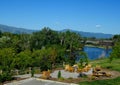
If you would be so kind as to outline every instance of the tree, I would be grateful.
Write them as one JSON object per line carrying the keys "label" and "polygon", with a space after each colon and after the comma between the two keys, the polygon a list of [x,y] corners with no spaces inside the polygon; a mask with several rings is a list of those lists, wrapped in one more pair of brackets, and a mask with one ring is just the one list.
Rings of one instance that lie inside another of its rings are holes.
{"label": "tree", "polygon": [[11,68],[12,70],[15,64],[14,62],[13,64],[13,60],[15,57],[15,52],[13,48],[2,48],[0,51],[0,69],[4,72],[12,73],[11,72]]}
{"label": "tree", "polygon": [[120,35],[114,35],[113,37],[113,41],[116,42],[120,39]]}
{"label": "tree", "polygon": [[114,35],[113,37],[114,45],[111,53],[110,54],[110,58],[109,56],[110,62],[112,62],[113,58],[120,58],[120,47],[119,49],[120,45],[120,35]]}
{"label": "tree", "polygon": [[17,53],[21,53],[20,52],[25,50],[30,49],[30,42],[31,36],[28,34],[21,34],[17,35],[17,34],[13,36],[12,40],[13,46],[15,49]]}
{"label": "tree", "polygon": [[34,66],[36,66],[40,67],[41,72],[42,71],[46,70],[46,72],[49,68],[50,70],[52,66],[50,59],[49,58],[49,51],[46,49],[42,49],[40,50],[34,50],[32,56],[33,62],[32,62]]}
{"label": "tree", "polygon": [[16,64],[15,68],[19,69],[24,70],[28,67],[30,67],[32,63],[30,62],[32,61],[31,58],[31,51],[30,50],[26,50],[24,51],[23,51],[16,55],[16,56],[15,60]]}
{"label": "tree", "polygon": [[55,47],[49,47],[48,50],[49,54],[49,58],[54,68],[55,64],[57,55],[57,48]]}
{"label": "tree", "polygon": [[114,57],[115,58],[120,58],[120,39],[119,39],[115,42],[115,46],[114,44],[112,51],[110,55],[110,61],[112,61]]}
{"label": "tree", "polygon": [[88,57],[86,53],[84,52],[80,52],[79,54],[80,58],[79,62],[82,67],[83,65],[84,62],[87,66],[88,62]]}
{"label": "tree", "polygon": [[74,33],[74,32],[67,31],[61,34],[61,40],[60,38],[61,42],[61,45],[65,47],[66,49],[66,53],[68,54],[66,54],[68,57],[69,62],[68,60],[68,62],[72,65],[75,63],[76,57],[77,56],[76,51],[77,51],[83,48],[83,44],[81,42],[82,39],[79,34]]}
{"label": "tree", "polygon": [[2,31],[0,29],[0,39],[2,36]]}
{"label": "tree", "polygon": [[30,42],[31,46],[31,50],[32,48],[37,49],[41,49],[43,47],[49,46],[53,44],[59,43],[59,39],[58,34],[56,31],[54,31],[47,27],[46,27],[41,30],[41,31],[33,33],[31,40],[31,44]]}
{"label": "tree", "polygon": [[58,79],[61,78],[61,71],[59,69],[58,74]]}
{"label": "tree", "polygon": [[57,52],[57,56],[55,61],[57,62],[55,63],[60,63],[58,64],[65,62],[65,53],[66,49],[63,47],[60,46],[62,45],[57,45],[56,48]]}
{"label": "tree", "polygon": [[11,33],[5,32],[6,33],[2,33],[2,36],[0,42],[0,48],[7,48],[12,47],[12,40],[11,42],[12,37],[11,39],[12,34]]}

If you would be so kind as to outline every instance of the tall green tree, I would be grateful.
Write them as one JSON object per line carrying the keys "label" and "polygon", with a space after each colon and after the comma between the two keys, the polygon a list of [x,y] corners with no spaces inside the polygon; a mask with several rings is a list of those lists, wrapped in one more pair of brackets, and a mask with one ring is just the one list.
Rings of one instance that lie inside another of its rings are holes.
{"label": "tall green tree", "polygon": [[13,44],[13,46],[15,49],[17,53],[21,53],[20,52],[25,50],[30,49],[30,43],[31,35],[29,34],[18,34],[20,35],[15,35],[12,40]]}
{"label": "tall green tree", "polygon": [[41,31],[33,33],[31,40],[31,50],[32,48],[37,49],[41,49],[43,47],[50,46],[48,45],[59,43],[59,39],[58,34],[56,31],[54,31],[47,27],[46,27],[41,30]]}
{"label": "tall green tree", "polygon": [[32,63],[31,64],[32,59],[31,58],[32,56],[30,55],[32,55],[30,50],[27,50],[23,51],[17,54],[15,58],[15,61],[14,62],[16,63],[15,68],[19,69],[24,70],[29,67],[30,67]]}
{"label": "tall green tree", "polygon": [[120,58],[120,40],[118,40],[115,44],[110,55],[110,57],[116,58]]}
{"label": "tall green tree", "polygon": [[52,65],[50,59],[49,58],[50,54],[49,56],[49,51],[46,49],[43,49],[39,50],[34,50],[32,55],[33,63],[32,61],[34,67],[35,66],[40,67],[41,72],[42,71],[46,70],[51,69]]}
{"label": "tall green tree", "polygon": [[88,62],[88,57],[86,53],[82,51],[80,52],[79,53],[80,58],[79,62],[82,67],[83,65],[84,62],[87,66]]}
{"label": "tall green tree", "polygon": [[79,34],[74,33],[74,32],[67,31],[61,34],[61,45],[65,47],[66,49],[67,54],[68,58],[70,64],[74,64],[75,63],[76,55],[77,55],[76,52],[77,51],[83,48],[83,44],[81,43],[82,39]]}
{"label": "tall green tree", "polygon": [[12,66],[16,64],[14,63],[13,65],[13,60],[15,57],[15,52],[13,48],[4,48],[0,49],[0,67],[3,71],[3,72],[7,71],[10,72],[11,68],[12,70],[14,66]]}
{"label": "tall green tree", "polygon": [[111,53],[109,59],[110,57],[110,62],[112,62],[113,58],[120,58],[120,35],[114,35],[113,39],[114,43],[114,45]]}

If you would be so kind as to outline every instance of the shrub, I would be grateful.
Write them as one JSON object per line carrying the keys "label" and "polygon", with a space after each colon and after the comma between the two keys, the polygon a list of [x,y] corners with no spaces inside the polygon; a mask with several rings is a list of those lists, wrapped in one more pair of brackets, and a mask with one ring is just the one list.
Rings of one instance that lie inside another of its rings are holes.
{"label": "shrub", "polygon": [[34,77],[34,68],[31,68],[31,77]]}
{"label": "shrub", "polygon": [[61,71],[59,69],[58,75],[58,79],[61,78]]}
{"label": "shrub", "polygon": [[70,79],[74,79],[71,77],[67,78]]}
{"label": "shrub", "polygon": [[59,80],[61,81],[65,80],[64,77],[60,77]]}
{"label": "shrub", "polygon": [[9,81],[13,79],[11,74],[7,73],[2,73],[4,74],[0,74],[0,80],[1,84],[2,82]]}

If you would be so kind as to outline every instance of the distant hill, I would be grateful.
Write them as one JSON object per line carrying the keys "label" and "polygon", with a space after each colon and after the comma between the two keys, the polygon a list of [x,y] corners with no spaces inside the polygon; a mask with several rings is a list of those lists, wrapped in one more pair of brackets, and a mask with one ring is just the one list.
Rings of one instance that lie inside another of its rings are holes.
{"label": "distant hill", "polygon": [[9,32],[18,34],[25,33],[31,33],[36,31],[37,30],[32,30],[21,28],[14,27],[0,24],[0,30],[3,32]]}
{"label": "distant hill", "polygon": [[[29,33],[29,34],[34,32],[39,30],[32,30],[21,28],[14,27],[0,24],[0,30],[3,32],[8,32],[20,34],[23,33]],[[111,34],[97,33],[89,32],[77,31],[69,29],[63,29],[65,30],[61,30],[61,32],[65,32],[65,31],[69,30],[73,32],[77,33],[84,37],[89,37],[102,38],[111,38],[114,36]]]}
{"label": "distant hill", "polygon": [[98,33],[89,32],[77,31],[69,29],[65,29],[60,32],[64,32],[68,30],[79,34],[83,37],[88,37],[91,38],[89,37],[102,38],[112,38],[114,36],[111,34]]}

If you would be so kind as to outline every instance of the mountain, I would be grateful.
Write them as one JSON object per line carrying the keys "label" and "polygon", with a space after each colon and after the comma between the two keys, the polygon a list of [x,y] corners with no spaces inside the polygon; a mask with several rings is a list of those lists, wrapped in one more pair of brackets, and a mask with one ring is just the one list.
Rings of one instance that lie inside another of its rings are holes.
{"label": "mountain", "polygon": [[32,30],[21,28],[14,27],[0,24],[0,30],[3,32],[8,32],[20,34],[21,33],[28,33],[28,34],[36,31],[37,30]]}
{"label": "mountain", "polygon": [[[97,33],[89,32],[77,31],[69,29],[63,29],[65,30],[61,30],[60,32],[64,32],[68,30],[72,32],[78,33],[79,34],[84,37],[89,37],[102,38],[111,38],[114,36],[111,34]],[[30,33],[28,34],[35,32],[39,30],[32,30],[21,28],[14,27],[0,24],[0,30],[3,32],[8,32],[20,34],[21,33]]]}
{"label": "mountain", "polygon": [[89,37],[90,38],[91,37],[100,38],[98,39],[103,38],[111,38],[115,35],[110,34],[98,33],[89,32],[77,31],[69,29],[65,29],[60,32],[63,32],[68,31],[68,30],[72,32],[74,32],[81,35],[83,37]]}

